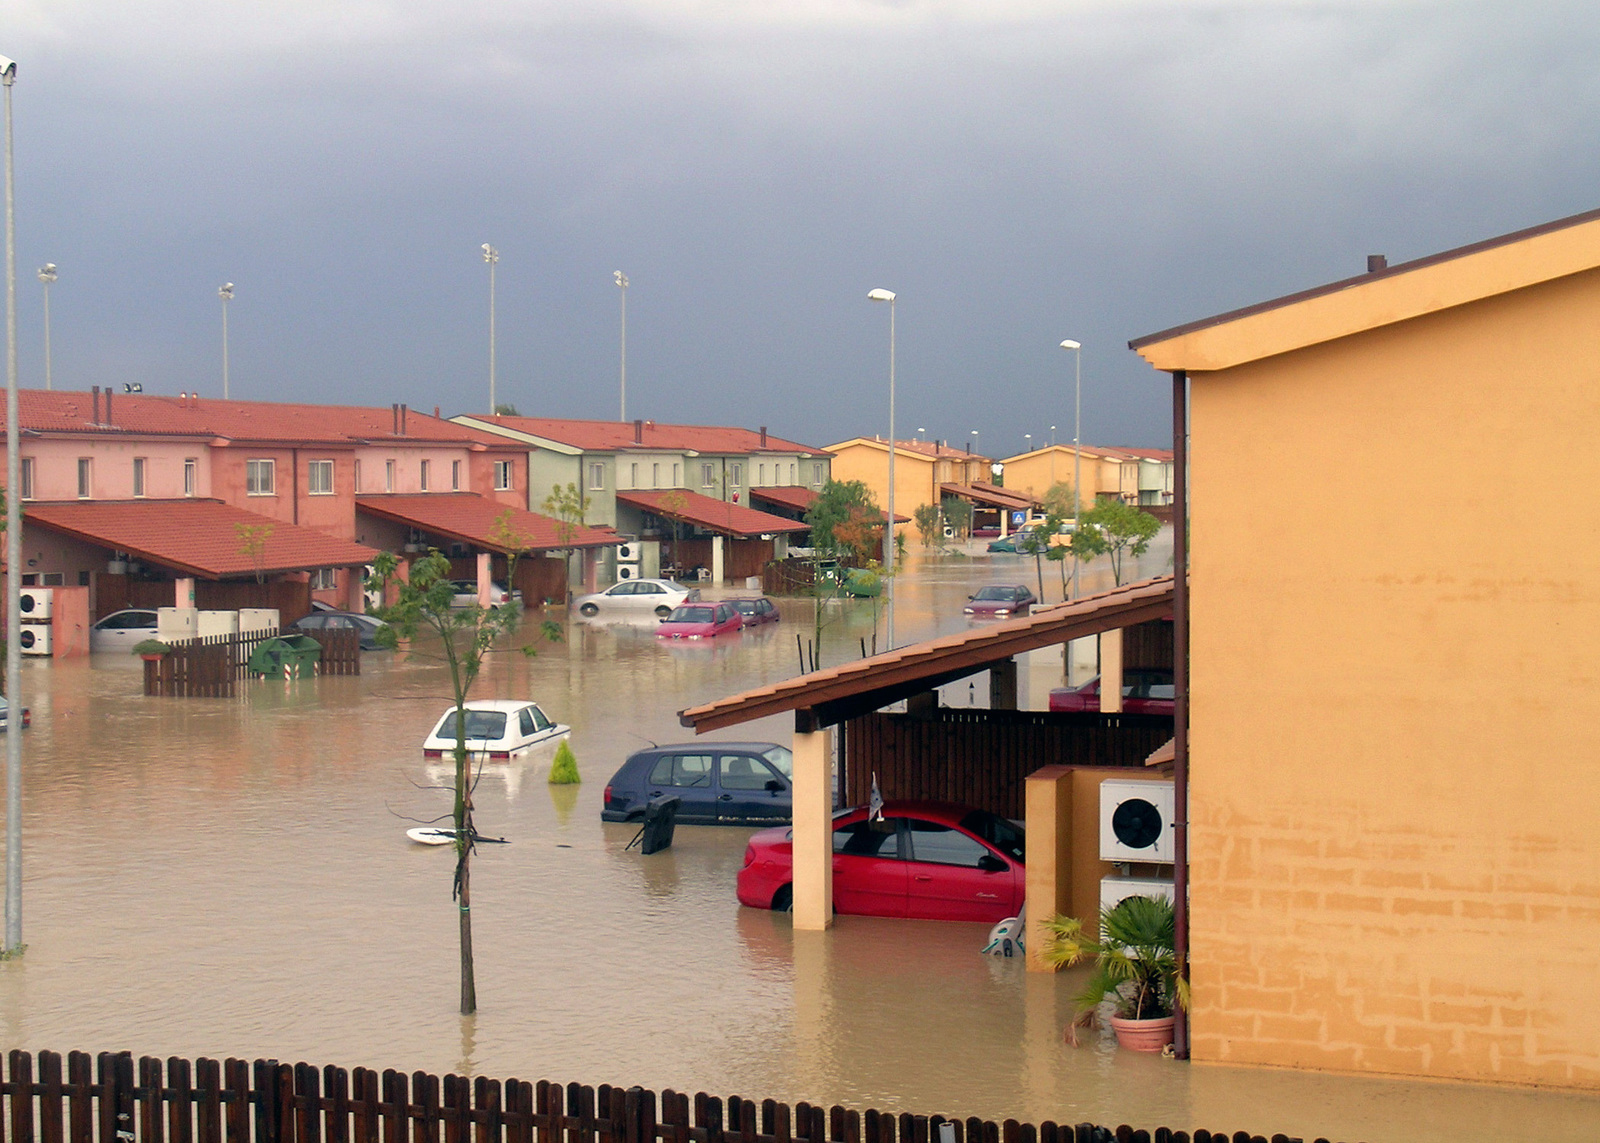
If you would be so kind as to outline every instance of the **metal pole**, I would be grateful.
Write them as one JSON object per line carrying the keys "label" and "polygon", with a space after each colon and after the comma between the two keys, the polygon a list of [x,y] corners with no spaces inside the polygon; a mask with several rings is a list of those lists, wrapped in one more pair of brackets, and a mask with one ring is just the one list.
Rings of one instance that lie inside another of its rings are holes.
{"label": "metal pole", "polygon": [[889,408],[889,446],[887,512],[885,539],[885,567],[889,574],[885,584],[887,600],[886,615],[886,650],[893,650],[895,646],[894,613],[894,572],[896,568],[894,541],[895,519],[895,455],[897,450],[895,432],[895,298],[891,295],[890,302]]}
{"label": "metal pole", "polygon": [[228,332],[228,304],[234,294],[234,284],[230,282],[220,287],[218,291],[222,306],[222,332],[223,396],[225,400],[229,399],[229,355]]}
{"label": "metal pole", "polygon": [[57,280],[57,266],[53,263],[48,263],[39,269],[38,275],[43,287],[44,349],[46,391],[53,389],[50,320],[50,285]]}
{"label": "metal pole", "polygon": [[626,300],[629,281],[626,275],[619,270],[613,273],[621,295],[620,397],[619,420],[626,422],[626,350],[627,346],[626,327]]}
{"label": "metal pole", "polygon": [[4,955],[15,956],[22,952],[21,747],[21,712],[24,707],[21,694],[20,601],[21,547],[20,473],[18,411],[18,391],[12,94],[17,65],[0,56],[0,79],[5,91],[5,208],[7,363],[6,430],[6,543],[7,563],[6,586],[6,692],[12,711],[6,741],[6,883]]}
{"label": "metal pole", "polygon": [[491,416],[497,414],[496,389],[496,312],[495,289],[496,266],[499,258],[498,252],[491,244],[482,244],[483,259],[489,266],[489,412]]}
{"label": "metal pole", "polygon": [[[1074,531],[1081,526],[1081,345],[1074,347],[1075,361],[1075,407],[1074,430]],[[1072,592],[1075,600],[1080,592],[1080,570],[1081,560],[1075,553],[1074,558]]]}

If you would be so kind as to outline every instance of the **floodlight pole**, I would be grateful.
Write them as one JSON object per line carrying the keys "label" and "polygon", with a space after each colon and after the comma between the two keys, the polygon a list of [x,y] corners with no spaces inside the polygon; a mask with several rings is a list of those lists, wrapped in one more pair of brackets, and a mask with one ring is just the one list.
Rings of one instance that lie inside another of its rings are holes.
{"label": "floodlight pole", "polygon": [[496,401],[496,317],[495,284],[496,268],[499,258],[498,251],[490,244],[485,243],[481,247],[483,259],[489,267],[489,412],[491,416],[496,415],[498,408]]}
{"label": "floodlight pole", "polygon": [[[1081,526],[1081,451],[1080,442],[1081,420],[1081,344],[1077,341],[1069,339],[1061,342],[1061,348],[1073,350],[1075,358],[1074,462],[1074,535]],[[1075,543],[1072,586],[1073,599],[1078,597],[1081,560],[1076,553]]]}
{"label": "floodlight pole", "polygon": [[894,506],[895,488],[895,460],[896,448],[894,414],[895,404],[895,309],[896,293],[882,288],[869,291],[869,300],[889,302],[890,311],[889,366],[889,413],[888,428],[889,434],[887,516],[885,529],[883,562],[885,567],[884,588],[886,599],[886,650],[894,650],[894,575],[896,568],[894,540],[895,518]]}
{"label": "floodlight pole", "polygon": [[626,303],[629,280],[622,271],[616,270],[613,275],[619,289],[621,301],[620,366],[620,399],[619,420],[626,423],[626,353],[627,347],[626,324]]}
{"label": "floodlight pole", "polygon": [[225,400],[229,399],[229,353],[228,330],[228,304],[234,296],[234,284],[229,282],[219,287],[218,292],[222,307],[222,334],[223,396]]}
{"label": "floodlight pole", "polygon": [[16,74],[16,62],[0,56],[0,82],[4,88],[5,146],[5,177],[6,313],[7,334],[6,455],[6,693],[13,714],[8,714],[9,731],[6,737],[6,881],[3,955],[10,957],[22,953],[21,749],[22,737],[20,615],[21,533],[17,346],[12,91]]}
{"label": "floodlight pole", "polygon": [[53,390],[50,321],[50,285],[56,281],[58,276],[57,267],[54,263],[48,263],[37,271],[43,287],[43,299],[45,387],[47,391]]}

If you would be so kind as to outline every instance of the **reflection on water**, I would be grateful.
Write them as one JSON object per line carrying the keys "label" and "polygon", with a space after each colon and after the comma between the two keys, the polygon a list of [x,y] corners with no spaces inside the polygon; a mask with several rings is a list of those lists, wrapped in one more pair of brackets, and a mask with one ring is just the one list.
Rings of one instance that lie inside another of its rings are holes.
{"label": "reflection on water", "polygon": [[[421,740],[450,700],[445,674],[425,656],[368,655],[362,677],[251,684],[239,701],[143,699],[133,661],[26,663],[24,692],[36,715],[25,758],[26,958],[0,966],[0,1030],[7,1046],[283,1059],[630,1084],[905,1110],[1382,1139],[1451,1138],[1472,1128],[1492,1138],[1590,1138],[1600,1110],[1595,1098],[1184,1065],[1092,1044],[1074,1051],[1060,1041],[1076,979],[1025,974],[1020,963],[979,956],[985,927],[844,917],[829,934],[793,933],[787,917],[737,907],[732,886],[750,830],[679,826],[673,848],[647,858],[626,847],[638,829],[598,821],[603,785],[626,754],[651,742],[683,741],[678,709],[797,674],[796,634],[814,630],[809,601],[782,600],[784,622],[702,646],[659,645],[651,624],[569,622],[566,642],[492,657],[475,694],[532,698],[569,725],[583,785],[548,787],[549,751],[525,762],[485,765],[476,798],[479,829],[511,841],[480,850],[473,881],[480,1014],[460,1018],[450,850],[410,845],[404,827],[448,813],[448,769],[423,765]],[[898,582],[897,630],[906,641],[965,628],[960,604],[982,582],[1035,582],[1027,558],[979,556],[920,562]],[[870,605],[828,605],[823,661],[853,659],[872,628]],[[791,723],[776,717],[717,736],[787,741]],[[1141,575],[1167,571],[1165,549],[1147,556]]]}

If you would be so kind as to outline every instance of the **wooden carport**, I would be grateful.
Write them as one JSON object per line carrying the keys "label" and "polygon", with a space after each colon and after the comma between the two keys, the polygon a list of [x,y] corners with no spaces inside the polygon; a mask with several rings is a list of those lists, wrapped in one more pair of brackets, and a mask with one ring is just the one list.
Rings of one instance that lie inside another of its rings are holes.
{"label": "wooden carport", "polygon": [[[991,706],[1016,708],[1016,655],[1079,638],[1113,632],[1172,615],[1175,581],[1168,575],[1036,611],[1029,616],[916,644],[681,711],[680,723],[700,733],[790,711],[795,713],[793,835],[795,928],[821,930],[831,926],[833,916],[831,846],[833,727],[901,700],[915,700],[943,684],[986,671],[991,671]],[[1120,641],[1108,640],[1110,654],[1102,653],[1102,693],[1113,707],[1121,703]]]}

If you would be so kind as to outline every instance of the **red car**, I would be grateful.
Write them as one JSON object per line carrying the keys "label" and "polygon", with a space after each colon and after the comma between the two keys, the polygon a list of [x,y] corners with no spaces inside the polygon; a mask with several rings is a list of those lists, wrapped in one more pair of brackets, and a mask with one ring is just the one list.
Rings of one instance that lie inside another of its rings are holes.
{"label": "red car", "polygon": [[978,618],[1005,618],[1029,614],[1032,605],[1038,601],[1030,589],[1022,585],[990,585],[979,589],[970,599],[964,610],[966,615]]}
{"label": "red car", "polygon": [[706,639],[741,630],[743,623],[741,615],[730,601],[711,602],[679,605],[660,623],[656,633],[658,638],[685,639]]}
{"label": "red car", "polygon": [[[1171,670],[1156,668],[1134,668],[1123,672],[1123,709],[1125,713],[1173,715],[1175,706],[1173,674]],[[1100,680],[1098,676],[1080,687],[1051,690],[1049,697],[1049,710],[1055,712],[1098,712],[1100,708]]]}
{"label": "red car", "polygon": [[763,596],[751,598],[736,598],[729,601],[740,612],[744,626],[753,626],[780,621],[780,613],[772,600]]}
{"label": "red car", "polygon": [[[1024,834],[1022,828],[992,813],[949,803],[904,801],[884,803],[880,821],[870,820],[868,806],[836,813],[833,834],[833,895],[835,912],[847,914],[992,923],[1019,914],[1025,897]],[[781,827],[761,831],[751,837],[737,881],[738,900],[747,907],[784,910],[792,905],[792,829]]]}

